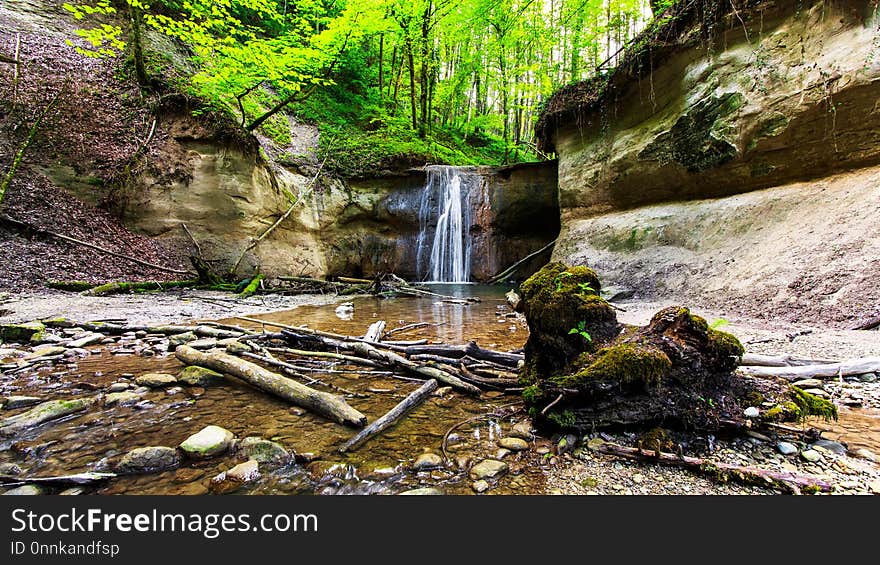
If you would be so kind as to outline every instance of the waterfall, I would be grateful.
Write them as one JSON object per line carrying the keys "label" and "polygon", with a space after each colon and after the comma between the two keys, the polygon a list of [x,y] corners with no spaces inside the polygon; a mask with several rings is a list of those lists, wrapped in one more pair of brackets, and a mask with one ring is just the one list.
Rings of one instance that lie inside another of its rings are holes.
{"label": "waterfall", "polygon": [[426,170],[426,180],[419,212],[420,231],[418,239],[417,257],[419,276],[422,280],[437,282],[468,282],[470,278],[471,249],[469,232],[471,225],[471,208],[469,201],[471,189],[480,183],[479,175],[460,168],[447,166],[428,166]]}

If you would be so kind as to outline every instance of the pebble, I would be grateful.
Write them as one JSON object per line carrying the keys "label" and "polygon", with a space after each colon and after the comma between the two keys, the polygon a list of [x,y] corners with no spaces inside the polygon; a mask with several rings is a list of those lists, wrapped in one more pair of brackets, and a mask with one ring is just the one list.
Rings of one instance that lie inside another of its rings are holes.
{"label": "pebble", "polygon": [[821,380],[813,378],[808,379],[803,379],[792,383],[792,387],[793,386],[803,389],[808,388],[821,388],[825,385]]}
{"label": "pebble", "polygon": [[418,456],[413,465],[413,469],[416,471],[423,471],[440,468],[443,464],[443,460],[438,454],[428,452],[430,453],[424,453]]}
{"label": "pebble", "polygon": [[808,462],[813,463],[817,463],[823,459],[821,454],[817,451],[812,449],[807,449],[800,453],[801,458]]}
{"label": "pebble", "polygon": [[41,495],[45,493],[43,488],[39,486],[35,485],[23,485],[4,492],[3,495]]}
{"label": "pebble", "polygon": [[130,385],[127,383],[121,382],[117,382],[112,384],[108,387],[107,391],[111,393],[115,393],[124,391],[128,389]]}
{"label": "pebble", "polygon": [[827,399],[831,396],[824,390],[816,388],[810,388],[808,389],[804,389],[804,392],[811,394],[818,397]]}
{"label": "pebble", "polygon": [[499,460],[504,458],[511,454],[512,452],[511,450],[504,448],[499,448],[495,453],[494,457]]}
{"label": "pebble", "polygon": [[531,421],[525,420],[515,424],[512,428],[509,435],[515,438],[520,438],[528,441],[533,438]]}
{"label": "pebble", "polygon": [[498,445],[503,448],[513,451],[521,451],[528,450],[529,446],[528,442],[523,439],[516,437],[505,437],[498,440]]}
{"label": "pebble", "polygon": [[753,406],[750,406],[744,410],[744,416],[747,418],[755,418],[759,417],[760,413],[760,412],[758,408]]}
{"label": "pebble", "polygon": [[501,461],[490,459],[486,459],[481,461],[472,467],[468,475],[474,480],[489,479],[493,479],[501,476],[508,472],[509,468],[507,464]]}
{"label": "pebble", "polygon": [[226,476],[231,479],[243,482],[249,482],[255,480],[259,475],[259,470],[258,461],[251,459],[242,463],[241,463],[226,471]]}
{"label": "pebble", "polygon": [[777,450],[782,454],[787,456],[792,454],[797,453],[798,449],[794,444],[787,442],[781,441],[776,444]]}

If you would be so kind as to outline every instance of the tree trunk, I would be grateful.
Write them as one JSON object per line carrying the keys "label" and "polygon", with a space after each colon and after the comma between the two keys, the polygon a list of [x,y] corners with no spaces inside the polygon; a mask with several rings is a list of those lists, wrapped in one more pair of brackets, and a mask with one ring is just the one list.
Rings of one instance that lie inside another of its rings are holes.
{"label": "tree trunk", "polygon": [[438,385],[437,381],[432,379],[427,381],[420,387],[409,395],[387,413],[364,429],[340,447],[338,450],[341,454],[356,449],[373,437],[393,425],[408,412],[426,400],[433,391],[437,389]]}
{"label": "tree trunk", "polygon": [[410,105],[412,124],[412,128],[415,132],[419,130],[416,97],[415,66],[411,39],[407,37],[407,44],[406,46],[409,70],[410,92]]}
{"label": "tree trunk", "polygon": [[184,345],[175,349],[175,356],[186,365],[196,365],[234,376],[266,392],[273,394],[340,424],[346,424],[362,428],[367,422],[366,416],[350,406],[339,396],[316,390],[266,369],[260,366],[225,353],[205,353]]}
{"label": "tree trunk", "polygon": [[137,82],[140,87],[147,88],[150,86],[150,80],[146,70],[144,59],[142,41],[142,13],[138,8],[130,7],[129,12],[132,36],[132,54]]}
{"label": "tree trunk", "polygon": [[383,98],[384,70],[384,34],[380,34],[379,43],[379,52],[378,85],[378,89],[380,100]]}

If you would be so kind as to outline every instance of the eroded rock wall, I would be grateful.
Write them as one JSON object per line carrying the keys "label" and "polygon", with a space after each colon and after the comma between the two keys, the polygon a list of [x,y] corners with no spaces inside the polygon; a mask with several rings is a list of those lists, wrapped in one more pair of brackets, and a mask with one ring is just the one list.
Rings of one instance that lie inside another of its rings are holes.
{"label": "eroded rock wall", "polygon": [[691,40],[664,50],[664,58],[655,60],[650,73],[619,85],[578,121],[557,128],[552,141],[558,152],[562,230],[553,259],[595,267],[609,285],[626,285],[645,298],[672,297],[768,317],[841,323],[880,308],[874,275],[880,263],[878,169],[870,167],[880,163],[880,25],[875,4],[867,1],[813,1],[809,2],[762,2],[740,22],[732,15],[716,49]]}

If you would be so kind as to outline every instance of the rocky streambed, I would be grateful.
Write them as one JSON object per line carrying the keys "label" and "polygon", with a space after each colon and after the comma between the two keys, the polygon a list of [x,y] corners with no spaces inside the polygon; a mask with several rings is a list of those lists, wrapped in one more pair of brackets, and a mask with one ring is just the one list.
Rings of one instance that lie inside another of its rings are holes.
{"label": "rocky streambed", "polygon": [[[356,431],[327,421],[229,377],[184,367],[170,352],[183,337],[160,332],[161,325],[110,336],[81,327],[50,328],[34,343],[3,342],[0,353],[3,374],[0,393],[6,400],[0,415],[0,468],[9,494],[66,493],[247,494],[472,494],[625,494],[774,493],[773,489],[719,482],[681,469],[621,460],[601,452],[602,443],[637,446],[641,434],[626,430],[570,436],[536,434],[516,395],[487,392],[475,397],[442,387],[398,424],[359,449],[343,455],[335,450]],[[877,467],[880,382],[864,377],[816,383],[841,408],[840,422],[807,421],[799,429],[823,428],[823,435],[754,433],[732,438],[705,436],[671,438],[687,452],[715,461],[817,475],[834,485],[834,493],[868,493],[880,491],[880,472]],[[351,308],[339,313],[335,304],[313,305],[258,316],[264,320],[359,335],[375,320],[387,320],[389,329],[415,323],[432,324],[407,331],[404,337],[460,344],[474,338],[484,347],[510,351],[524,344],[528,331],[507,306],[500,291],[465,286],[452,292],[482,295],[481,303],[447,304],[430,298],[354,299]],[[827,332],[817,328],[789,339],[788,335],[807,330],[734,319],[730,314],[730,330],[752,351],[841,358],[876,353],[875,332]],[[375,420],[420,385],[402,375],[340,365],[313,377],[351,392],[346,401]],[[205,350],[224,346],[229,338],[210,330],[236,324],[257,331],[257,324],[227,317],[185,337],[187,344]],[[111,479],[83,485],[37,484],[26,479],[89,472],[119,474]],[[93,319],[119,318],[132,297],[105,298],[90,311]],[[245,304],[229,303],[215,319],[260,310],[259,297]],[[657,305],[625,304],[627,321],[642,322]],[[37,318],[27,300],[3,305],[19,320]],[[140,298],[130,317],[139,321],[149,320],[148,299]],[[173,308],[157,314],[152,323],[181,323]],[[61,313],[67,296],[76,312],[77,295],[59,295],[54,306]],[[163,301],[183,302],[179,297],[159,295]]]}

